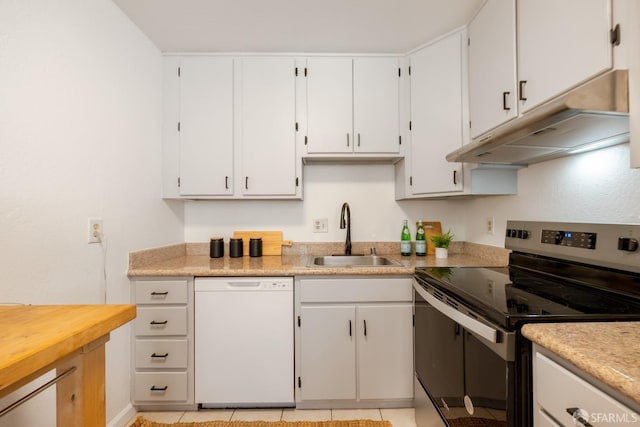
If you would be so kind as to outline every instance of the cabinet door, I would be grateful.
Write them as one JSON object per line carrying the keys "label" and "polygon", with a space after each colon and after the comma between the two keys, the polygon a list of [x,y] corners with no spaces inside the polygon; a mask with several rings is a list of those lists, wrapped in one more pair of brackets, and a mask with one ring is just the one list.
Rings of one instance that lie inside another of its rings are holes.
{"label": "cabinet door", "polygon": [[318,400],[351,399],[356,398],[355,309],[354,305],[303,305],[300,311],[301,315],[300,334],[300,363],[299,394],[301,400]]}
{"label": "cabinet door", "polygon": [[241,118],[241,129],[242,189],[242,194],[247,196],[296,195],[296,174],[295,125],[296,117],[295,102],[296,98],[295,85],[295,60],[291,58],[275,58],[256,57],[242,59]]}
{"label": "cabinet door", "polygon": [[190,196],[205,195],[232,195],[233,159],[233,58],[188,57],[181,60],[180,69],[180,125],[179,132],[180,154],[180,195]]}
{"label": "cabinet door", "polygon": [[411,120],[412,124],[411,139],[411,191],[414,195],[430,193],[463,191],[462,164],[446,162],[446,154],[462,146],[462,119],[463,115],[462,90],[462,33],[456,33],[424,48],[411,56]]}
{"label": "cabinet door", "polygon": [[307,118],[308,122],[307,141],[307,150],[308,154],[319,153],[349,153],[353,151],[352,84],[352,58],[328,58],[314,57],[307,59]]}
{"label": "cabinet door", "polygon": [[515,0],[488,0],[481,10],[468,27],[469,45],[469,89],[471,136],[473,138],[517,116],[516,53]]}
{"label": "cabinet door", "polygon": [[518,0],[517,17],[518,45],[518,77],[523,89],[519,96],[527,100],[521,102],[521,113],[612,67],[612,47],[609,40],[609,31],[611,27],[611,0],[562,0]]}
{"label": "cabinet door", "polygon": [[354,152],[369,153],[399,153],[399,87],[400,83],[399,68],[399,62],[397,58],[355,58],[353,64],[353,90]]}
{"label": "cabinet door", "polygon": [[408,303],[394,304],[357,305],[358,333],[358,365],[359,399],[387,399],[402,398],[409,399],[413,397],[413,343],[412,304]]}

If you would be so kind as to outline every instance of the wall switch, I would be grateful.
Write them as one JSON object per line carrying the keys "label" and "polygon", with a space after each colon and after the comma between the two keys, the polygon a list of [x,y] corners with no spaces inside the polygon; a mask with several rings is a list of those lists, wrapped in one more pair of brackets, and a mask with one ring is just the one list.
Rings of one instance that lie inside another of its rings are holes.
{"label": "wall switch", "polygon": [[88,218],[88,243],[98,243],[102,241],[103,231],[103,220],[100,218]]}
{"label": "wall switch", "polygon": [[487,217],[486,220],[486,230],[487,234],[494,235],[495,231],[494,217]]}
{"label": "wall switch", "polygon": [[313,233],[327,233],[328,231],[328,219],[324,218],[325,219],[314,219],[313,222]]}

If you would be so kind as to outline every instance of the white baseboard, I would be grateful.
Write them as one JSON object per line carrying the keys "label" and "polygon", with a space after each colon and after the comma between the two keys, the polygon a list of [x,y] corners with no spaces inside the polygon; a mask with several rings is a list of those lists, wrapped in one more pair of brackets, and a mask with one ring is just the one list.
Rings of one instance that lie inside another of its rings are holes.
{"label": "white baseboard", "polygon": [[134,418],[137,413],[136,409],[129,403],[124,409],[111,420],[107,423],[107,427],[126,427]]}

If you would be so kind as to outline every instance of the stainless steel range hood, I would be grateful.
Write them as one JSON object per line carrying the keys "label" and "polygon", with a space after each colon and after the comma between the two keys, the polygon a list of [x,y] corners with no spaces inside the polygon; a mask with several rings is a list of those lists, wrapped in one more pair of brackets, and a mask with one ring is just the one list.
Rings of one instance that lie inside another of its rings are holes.
{"label": "stainless steel range hood", "polygon": [[451,162],[492,163],[526,165],[629,141],[628,94],[628,70],[613,70],[597,77],[582,85],[560,96],[537,107],[475,139],[470,143],[447,155],[446,159]]}

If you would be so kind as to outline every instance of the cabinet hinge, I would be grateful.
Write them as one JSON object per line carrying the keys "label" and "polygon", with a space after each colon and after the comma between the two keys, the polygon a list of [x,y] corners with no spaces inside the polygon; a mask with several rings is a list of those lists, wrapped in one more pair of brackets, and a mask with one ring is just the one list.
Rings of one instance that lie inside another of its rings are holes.
{"label": "cabinet hinge", "polygon": [[297,326],[300,327],[301,325],[301,317],[299,316],[297,316]]}
{"label": "cabinet hinge", "polygon": [[399,135],[399,145],[403,144],[402,143],[401,135]]}
{"label": "cabinet hinge", "polygon": [[305,135],[304,142],[305,145],[308,145],[308,136]]}
{"label": "cabinet hinge", "polygon": [[178,132],[182,131],[181,130],[181,122],[178,122],[177,127]]}
{"label": "cabinet hinge", "polygon": [[412,176],[410,176],[409,184],[411,187],[413,183]]}
{"label": "cabinet hinge", "polygon": [[616,46],[620,45],[621,40],[619,39],[621,38],[620,31],[620,24],[616,24],[616,25],[610,32],[610,40],[612,45]]}
{"label": "cabinet hinge", "polygon": [[[295,186],[298,187],[299,187],[299,179],[300,178],[296,177],[295,182]],[[298,320],[299,322],[299,317]]]}
{"label": "cabinet hinge", "polygon": [[301,388],[301,377],[298,377],[298,388]]}
{"label": "cabinet hinge", "polygon": [[178,77],[182,76],[181,75],[181,67],[178,67]]}
{"label": "cabinet hinge", "polygon": [[179,176],[177,182],[178,183],[178,187],[182,186],[181,185],[181,180]]}

